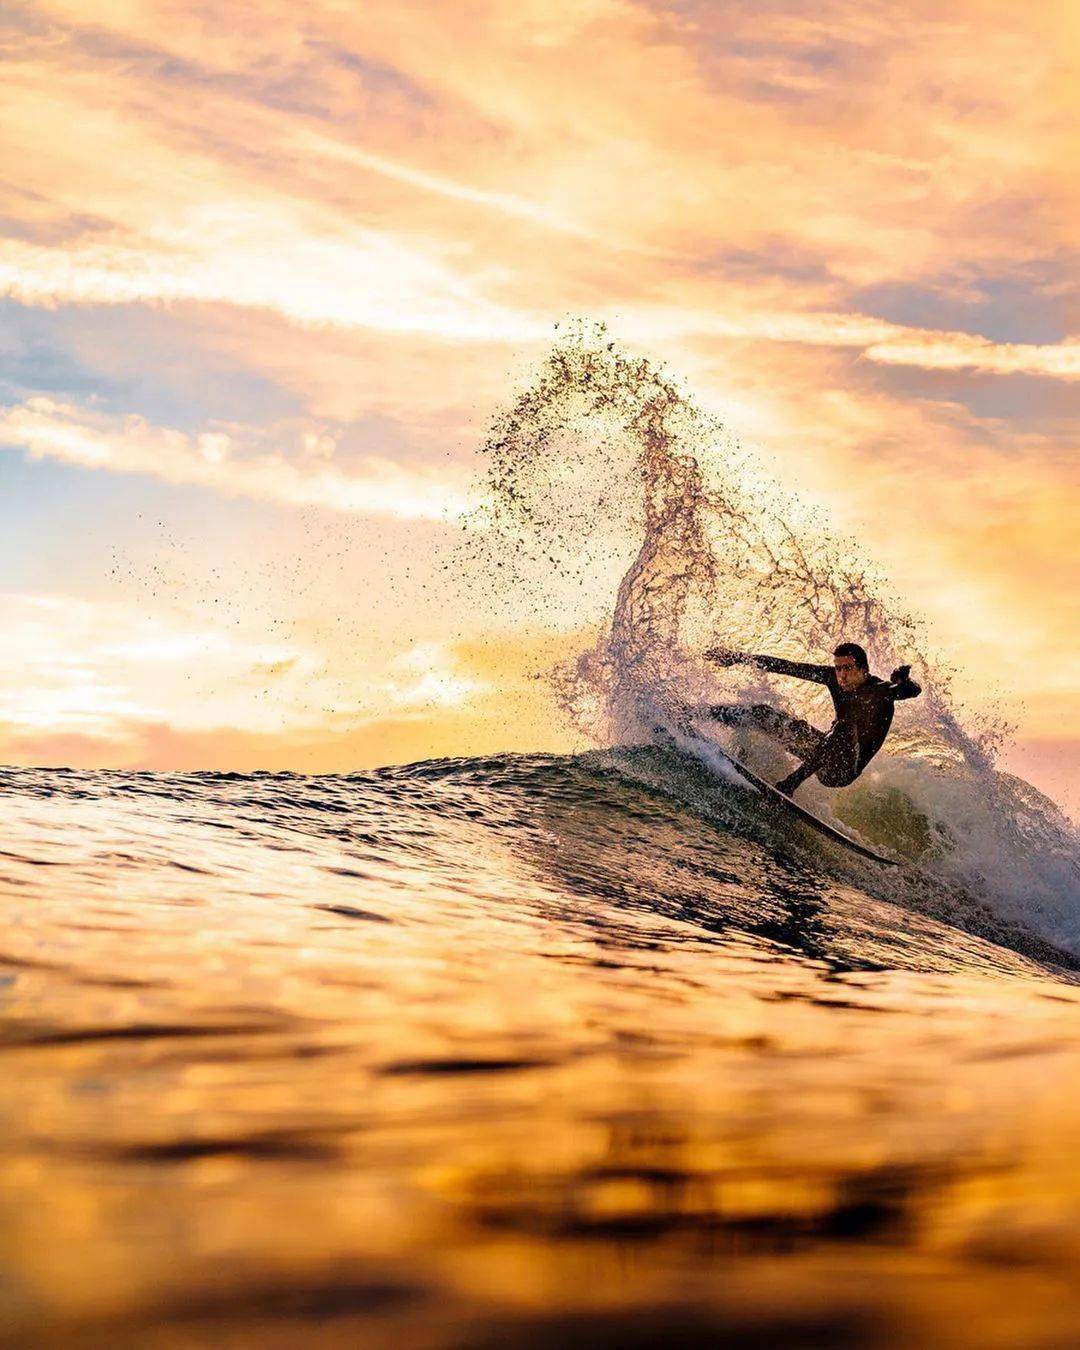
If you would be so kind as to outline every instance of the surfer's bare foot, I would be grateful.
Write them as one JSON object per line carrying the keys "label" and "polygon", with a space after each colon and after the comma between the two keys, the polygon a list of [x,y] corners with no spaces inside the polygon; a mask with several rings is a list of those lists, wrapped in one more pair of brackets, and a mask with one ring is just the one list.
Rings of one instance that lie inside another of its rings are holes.
{"label": "surfer's bare foot", "polygon": [[776,790],[790,797],[803,780],[797,773],[778,781],[774,786]]}

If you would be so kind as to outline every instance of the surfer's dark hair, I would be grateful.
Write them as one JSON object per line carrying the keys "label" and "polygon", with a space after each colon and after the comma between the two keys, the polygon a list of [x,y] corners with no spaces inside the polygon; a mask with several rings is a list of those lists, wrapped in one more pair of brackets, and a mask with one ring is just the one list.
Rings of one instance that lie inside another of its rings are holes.
{"label": "surfer's dark hair", "polygon": [[833,652],[834,657],[848,656],[852,657],[861,669],[868,671],[869,667],[867,654],[862,646],[853,642],[843,642]]}

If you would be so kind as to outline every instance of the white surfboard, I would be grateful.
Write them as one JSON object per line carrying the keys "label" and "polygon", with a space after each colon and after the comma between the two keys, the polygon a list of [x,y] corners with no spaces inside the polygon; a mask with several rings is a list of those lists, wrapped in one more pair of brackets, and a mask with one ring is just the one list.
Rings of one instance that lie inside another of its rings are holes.
{"label": "white surfboard", "polygon": [[695,735],[674,737],[664,733],[666,739],[670,737],[671,743],[677,746],[681,740],[685,746],[687,740],[697,741],[711,755],[717,755],[734,769],[740,776],[768,798],[821,833],[860,855],[884,865],[896,867],[901,865],[899,860],[885,856],[860,843],[842,831],[824,821],[780,791],[711,740],[703,740]]}

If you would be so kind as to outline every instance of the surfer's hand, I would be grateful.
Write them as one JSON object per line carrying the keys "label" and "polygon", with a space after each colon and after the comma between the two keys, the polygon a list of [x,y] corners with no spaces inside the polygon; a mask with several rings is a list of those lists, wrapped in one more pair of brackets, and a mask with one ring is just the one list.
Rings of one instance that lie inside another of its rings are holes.
{"label": "surfer's hand", "polygon": [[891,677],[892,681],[906,681],[910,676],[911,666],[909,664],[900,666],[893,671]]}
{"label": "surfer's hand", "polygon": [[729,666],[740,663],[743,654],[724,647],[718,646],[707,650],[704,654],[707,659],[719,666]]}

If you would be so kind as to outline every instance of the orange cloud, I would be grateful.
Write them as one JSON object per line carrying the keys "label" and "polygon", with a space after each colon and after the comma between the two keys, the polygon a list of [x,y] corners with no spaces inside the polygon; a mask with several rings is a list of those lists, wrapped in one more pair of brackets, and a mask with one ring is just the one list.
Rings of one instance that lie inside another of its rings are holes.
{"label": "orange cloud", "polygon": [[[0,595],[0,611],[17,660],[0,661],[0,762],[129,768],[298,769],[315,772],[346,771],[410,758],[571,747],[576,738],[553,712],[544,684],[535,677],[574,645],[571,637],[486,636],[459,643],[423,642],[360,666],[352,675],[347,699],[342,694],[343,671],[326,667],[326,653],[306,649],[301,641],[253,643],[229,630],[149,620],[133,607]],[[276,680],[272,698],[256,696]]]}
{"label": "orange cloud", "polygon": [[[619,0],[555,10],[547,3],[516,7],[512,24],[498,2],[343,13],[338,6],[307,6],[302,27],[286,6],[219,30],[212,5],[105,5],[88,30],[82,6],[52,0],[45,9],[67,25],[65,42],[28,45],[6,88],[4,146],[24,191],[98,223],[57,244],[11,239],[0,250],[0,285],[27,304],[213,302],[272,309],[298,324],[330,323],[519,345],[544,338],[553,312],[582,307],[628,316],[634,340],[694,331],[863,346],[872,361],[1075,377],[1078,344],[997,343],[984,335],[908,328],[835,307],[850,286],[933,274],[943,266],[1015,263],[1064,243],[1053,212],[1028,213],[1018,230],[1011,202],[1023,191],[1044,203],[1073,195],[1069,174],[1052,175],[1061,137],[1052,113],[1066,96],[1046,47],[1050,20],[1002,11],[971,59],[967,14],[945,24],[931,11],[909,15],[901,27],[837,6],[836,22],[736,10],[717,34]],[[764,271],[785,240],[828,263],[828,282],[786,276],[786,310],[762,300],[768,281],[734,277],[723,256],[756,250]],[[832,31],[854,52],[842,86],[816,72],[812,58]],[[984,76],[986,44],[1030,56],[1024,71],[1011,59],[989,97]],[[751,78],[805,92],[811,103],[748,94]],[[183,113],[162,87],[162,53],[175,59],[164,80],[185,92]],[[408,90],[381,101],[369,86],[394,77]],[[716,259],[687,292],[681,273],[704,257]],[[258,71],[276,69],[277,86],[261,86]],[[99,97],[107,73],[110,103]]]}
{"label": "orange cloud", "polygon": [[[468,498],[461,460],[567,312],[607,317],[614,333],[688,377],[700,398],[773,458],[778,476],[862,536],[983,681],[987,668],[1035,695],[1031,734],[1077,723],[1071,512],[1077,486],[1063,402],[1080,368],[1066,269],[1077,217],[1074,84],[1065,62],[1076,24],[1061,7],[962,0],[947,11],[921,0],[898,11],[855,4],[650,4],[627,0],[467,0],[451,6],[268,2],[225,11],[212,0],[39,0],[34,24],[8,45],[0,105],[0,151],[10,169],[1,197],[0,291],[44,319],[80,315],[73,356],[112,390],[130,387],[151,361],[129,338],[132,314],[151,307],[176,342],[153,372],[196,402],[189,433],[152,414],[112,416],[47,383],[29,384],[0,418],[0,440],[39,458],[384,522],[387,554],[412,548],[421,522],[450,520]],[[200,710],[253,757],[263,734],[307,764],[332,762],[335,733],[356,753],[395,758],[498,741],[479,708],[501,682],[520,690],[513,661],[472,668],[455,647],[425,674],[391,665],[415,640],[416,605],[390,594],[376,558],[362,589],[387,653],[365,686],[313,679],[342,658],[328,625],[282,651],[250,634],[219,659],[236,696]],[[87,684],[82,730],[64,699],[13,719],[41,736],[141,727],[125,752],[158,765],[194,754],[193,699],[170,686],[156,702],[138,671],[156,668],[145,638],[125,637],[123,656],[105,658],[70,614],[57,627],[67,635],[69,694]],[[224,357],[304,406],[294,423],[237,424],[199,413],[198,371]],[[394,419],[416,436],[408,462],[335,452],[336,423],[373,414]],[[1041,393],[1015,421],[969,410],[986,381],[1007,392],[1034,375]],[[284,690],[270,730],[245,708],[253,692],[237,672],[281,665]],[[398,713],[374,730],[327,729],[302,679],[357,718],[399,698]],[[901,323],[875,287],[914,295]],[[1019,314],[991,302],[1001,281],[1015,283]],[[154,598],[150,617],[183,630]]]}

